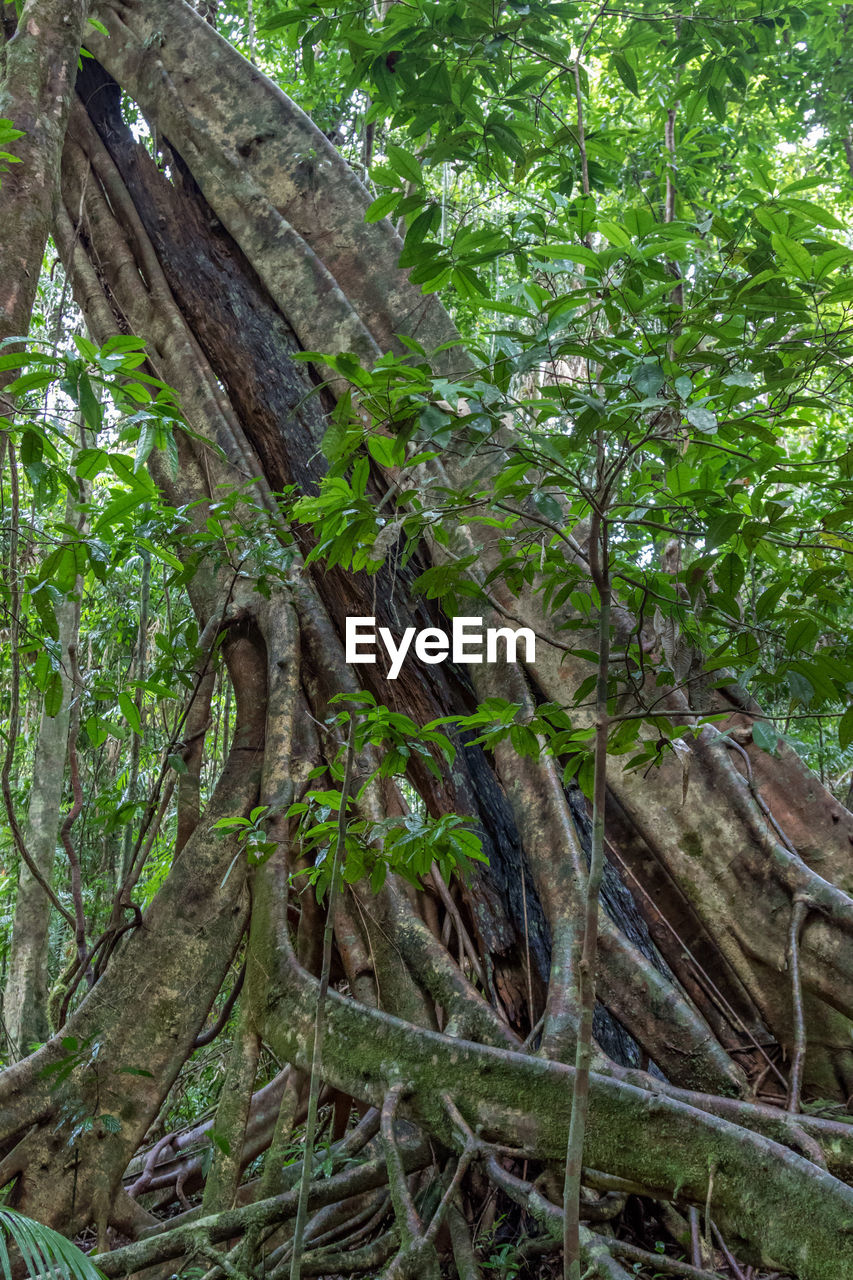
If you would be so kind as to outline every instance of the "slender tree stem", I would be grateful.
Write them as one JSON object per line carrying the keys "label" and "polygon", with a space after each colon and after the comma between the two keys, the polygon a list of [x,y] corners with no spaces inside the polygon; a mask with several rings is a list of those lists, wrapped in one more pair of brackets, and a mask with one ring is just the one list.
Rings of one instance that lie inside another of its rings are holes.
{"label": "slender tree stem", "polygon": [[300,1280],[304,1235],[307,1218],[309,1188],[311,1181],[322,1063],[322,1050],[325,1027],[325,1002],[329,984],[334,930],[334,913],[339,877],[345,849],[348,800],[352,782],[355,753],[355,712],[351,713],[343,782],[342,787],[337,837],[334,854],[323,938],[323,952],[315,1021],[307,1115],[304,1143],[304,1155],[298,1207],[294,1231],[290,1276],[290,1280]]}
{"label": "slender tree stem", "polygon": [[[77,741],[80,723],[81,682],[77,660],[77,644],[70,644],[68,650],[71,672],[71,696],[72,700],[68,738],[68,758],[73,800],[72,805],[61,826],[60,834],[69,864],[73,904],[76,923],[75,938],[78,960],[81,966],[85,966],[87,956],[86,925],[81,866],[71,835],[71,829],[83,808],[84,802],[77,752]],[[78,578],[78,590],[82,589]]]}
{"label": "slender tree stem", "polygon": [[[141,598],[136,647],[133,664],[137,683],[134,699],[136,710],[141,719],[143,700],[143,686],[147,672],[147,635],[149,618],[150,588],[150,552],[142,551],[142,562]],[[135,801],[138,785],[140,748],[140,735],[133,731],[131,735],[131,746],[126,797],[131,804]],[[125,826],[122,862],[122,882],[126,881],[131,869],[134,851],[133,846],[133,823],[129,820]]]}
{"label": "slender tree stem", "polygon": [[9,621],[9,644],[11,664],[10,704],[7,741],[0,777],[4,804],[15,847],[34,878],[44,891],[55,908],[75,930],[76,920],[60,901],[27,848],[16,815],[11,787],[11,776],[20,718],[20,666],[18,648],[20,621],[20,587],[18,572],[19,492],[16,450],[10,437],[7,441],[11,487],[11,514],[10,547],[7,574],[9,597],[8,615]]}
{"label": "slender tree stem", "polygon": [[805,900],[799,896],[794,899],[791,916],[788,951],[788,962],[791,979],[794,1022],[794,1044],[790,1074],[787,1108],[789,1113],[795,1114],[800,1111],[802,1083],[806,1052],[806,1032],[799,958],[799,942],[800,934],[808,912],[808,906]]}
{"label": "slender tree stem", "polygon": [[[593,581],[599,593],[598,650],[592,831],[590,865],[585,897],[583,942],[579,970],[579,982],[581,1009],[576,1051],[575,1072],[564,1184],[564,1280],[580,1280],[581,1252],[579,1214],[584,1141],[589,1102],[589,1080],[592,1058],[592,1027],[595,1002],[595,973],[598,933],[599,896],[604,860],[604,829],[607,771],[608,717],[608,673],[610,653],[610,616],[611,594],[608,560],[608,536],[606,516],[598,509],[593,516],[590,543],[590,567]],[[598,475],[602,477],[604,457],[603,439],[598,439]]]}

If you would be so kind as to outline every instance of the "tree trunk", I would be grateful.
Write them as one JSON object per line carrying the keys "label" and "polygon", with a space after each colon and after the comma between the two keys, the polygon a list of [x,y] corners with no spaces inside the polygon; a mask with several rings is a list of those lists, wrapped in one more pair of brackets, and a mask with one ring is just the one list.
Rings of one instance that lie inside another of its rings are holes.
{"label": "tree trunk", "polygon": [[256,639],[242,630],[236,616],[224,646],[225,659],[231,663],[238,708],[237,726],[230,756],[205,815],[140,923],[122,943],[108,969],[63,1029],[40,1051],[0,1075],[0,1137],[7,1153],[0,1166],[2,1184],[17,1175],[12,1202],[33,1216],[72,1232],[93,1221],[104,1244],[109,1222],[134,1230],[149,1217],[117,1193],[123,1172],[141,1142],[195,1040],[228,969],[247,922],[245,879],[236,838],[211,830],[218,819],[248,811],[258,798],[258,748],[263,739],[263,671],[258,667]]}
{"label": "tree trunk", "polygon": [[[0,224],[3,228],[4,269],[0,287],[0,339],[27,334],[46,242],[58,196],[60,159],[74,87],[75,75],[89,7],[88,0],[26,0],[13,27],[8,5],[3,8],[4,25],[9,20],[8,39],[0,52],[3,60],[0,82],[0,119],[7,119],[24,135],[3,148],[19,158],[20,164],[10,163],[0,186]],[[9,370],[0,375],[0,385],[9,380]]]}
{"label": "tree trunk", "polygon": [[[340,293],[382,349],[406,328],[429,348],[453,337],[452,327],[433,298],[422,300],[395,268],[400,244],[385,224],[362,225],[367,194],[324,138],[285,97],[184,8],[171,16],[156,5],[124,13],[114,41],[96,38],[93,46],[164,131],[179,158],[197,157],[193,177],[250,262],[258,285],[266,284],[276,301],[264,307],[262,290],[255,288],[250,305],[228,258],[243,256],[230,244],[215,251],[227,264],[206,293],[198,235],[202,218],[194,215],[192,250],[180,261],[180,249],[166,244],[182,221],[164,193],[158,227],[150,202],[146,216],[174,297],[189,314],[194,333],[224,383],[273,490],[290,481],[304,486],[323,425],[316,413],[293,420],[292,405],[263,406],[269,343],[254,357],[258,378],[242,378],[251,347],[250,312],[260,313],[255,331],[285,316],[302,346],[348,350],[354,320],[341,321]],[[820,884],[778,842],[719,741],[719,731],[706,728],[690,767],[691,803],[679,807],[682,766],[672,759],[646,777],[612,770],[610,805],[620,829],[613,842],[641,882],[651,862],[672,884],[664,912],[685,915],[692,935],[713,941],[715,981],[728,1007],[736,1011],[735,1043],[740,1051],[744,1028],[764,1027],[789,1052],[793,1034],[790,987],[785,968],[790,902],[800,883],[821,898]],[[784,816],[789,840],[802,859],[819,856],[820,878],[847,884],[853,818],[786,753],[781,768],[756,746],[748,745],[755,776],[769,809]],[[823,1096],[850,1095],[849,1033],[851,974],[826,933],[825,917],[812,913],[803,937],[804,974],[810,1049],[808,1070],[814,1089]],[[396,691],[416,718],[464,708],[467,696],[432,667],[397,683]],[[531,677],[543,697],[570,706],[574,690],[589,673],[586,664],[542,643]],[[353,576],[331,575],[317,586],[338,629],[347,613],[367,613],[368,584],[355,601]],[[307,294],[291,269],[296,257],[319,253],[340,289]],[[512,604],[514,614],[556,640],[559,619],[542,618],[532,591]],[[226,280],[234,316],[225,332],[222,306],[211,320],[210,299]],[[718,935],[722,901],[739,904],[734,929]],[[476,813],[464,796],[432,796],[427,802]],[[775,894],[771,935],[750,911],[765,919],[762,894]],[[677,972],[684,969],[681,944],[669,942],[665,955]],[[311,146],[322,159],[308,176],[301,158]],[[808,790],[810,818],[787,798]],[[152,89],[161,66],[172,89],[166,94]],[[490,547],[472,544],[480,561],[489,566]],[[413,622],[424,626],[422,605],[409,605]],[[490,672],[472,669],[482,695]],[[514,818],[523,822],[528,807],[520,794]],[[381,577],[377,607],[390,598]],[[772,846],[775,870],[769,873],[763,862]],[[703,1013],[712,1020],[714,1000],[704,998]],[[504,786],[510,795],[515,785],[515,765]],[[147,200],[134,185],[144,220]],[[155,29],[162,37],[153,50],[149,37]],[[848,910],[838,898],[839,924]],[[756,891],[744,892],[744,876]]]}
{"label": "tree trunk", "polygon": [[[300,346],[373,358],[408,332],[430,349],[455,336],[436,299],[423,299],[395,266],[401,245],[388,224],[363,225],[367,193],[308,119],[184,4],[118,2],[101,12],[112,38],[92,35],[91,46],[116,83],[90,64],[69,130],[55,238],[95,339],[129,329],[146,339],[152,370],[177,389],[194,437],[181,437],[178,475],[151,458],[163,494],[203,524],[217,485],[250,482],[253,499],[236,514],[271,550],[289,539],[273,494],[286,485],[314,488],[329,394],[316,391],[321,374],[291,359]],[[747,786],[718,730],[705,728],[692,749],[686,804],[681,763],[670,760],[641,776],[612,767],[606,833],[613,853],[600,921],[599,1056],[592,1076],[584,1177],[592,1187],[617,1178],[655,1198],[714,1209],[715,1221],[751,1258],[808,1280],[832,1280],[852,1269],[853,1141],[846,1126],[754,1103],[749,1088],[772,1064],[767,1047],[796,1050],[794,1002],[785,960],[796,901],[810,905],[798,952],[808,1031],[806,1082],[812,1096],[847,1100],[853,1078],[853,902],[847,896],[853,820],[788,753],[777,760],[749,745],[753,784]],[[10,1149],[0,1173],[19,1172],[17,1202],[68,1230],[92,1219],[133,1224],[120,1179],[190,1050],[247,921],[243,859],[225,876],[238,847],[210,836],[215,818],[267,805],[276,855],[252,876],[249,997],[253,1031],[298,1070],[310,1070],[317,989],[311,973],[321,914],[309,891],[299,895],[298,960],[290,938],[288,872],[297,865],[285,812],[316,768],[331,769],[340,743],[322,728],[333,696],[360,690],[340,643],[346,614],[372,614],[394,630],[442,623],[437,607],[410,590],[417,568],[441,562],[442,547],[424,541],[406,570],[366,576],[304,569],[307,532],[297,526],[291,567],[259,593],[245,570],[225,621],[229,667],[238,697],[238,735],[220,785],[139,929],[130,936],[68,1026],[81,1043],[97,1036],[97,1069],[80,1062],[61,1098],[82,1094],[88,1115],[120,1114],[119,1134],[84,1133],[75,1140],[75,1180],[65,1173],[53,1116],[61,1104],[36,1074],[63,1054],[57,1042],[0,1078],[1,1131]],[[521,759],[504,747],[489,755],[457,736],[457,760],[438,777],[414,765],[408,778],[433,816],[455,810],[477,822],[490,863],[465,889],[433,881],[418,897],[392,879],[375,897],[355,888],[334,916],[337,957],[350,997],[329,991],[322,1075],[337,1091],[384,1111],[382,1130],[402,1247],[389,1274],[408,1274],[436,1242],[409,1200],[404,1120],[426,1131],[441,1157],[481,1162],[482,1174],[552,1218],[561,1210],[494,1160],[494,1144],[515,1149],[543,1175],[565,1156],[577,1022],[576,921],[587,869],[588,815],[552,761]],[[365,687],[419,721],[464,712],[497,691],[526,706],[545,699],[569,705],[590,664],[566,654],[532,590],[516,598],[498,581],[489,597],[555,642],[539,641],[537,663],[521,668],[411,667],[393,686],[368,667]],[[295,1197],[289,1191],[218,1215],[203,1227],[212,1243],[294,1217]],[[113,1276],[192,1252],[194,1227],[184,1224],[102,1260]],[[136,99],[171,149],[169,182],[122,125],[118,84]],[[239,574],[203,564],[188,588],[202,628],[217,617]],[[424,486],[494,469],[494,452],[458,463],[450,452],[421,473]],[[403,790],[387,779],[359,797],[361,817],[405,813]],[[497,548],[473,527],[458,530],[484,576],[496,561]],[[251,1045],[238,1099],[232,1129],[247,1131]],[[521,1042],[545,1014],[543,1053]],[[373,466],[370,493],[379,502],[391,479]],[[732,726],[750,724],[749,707],[731,697]],[[586,1260],[599,1258],[603,1238],[582,1233]],[[668,707],[688,720],[695,710],[673,692]],[[657,1074],[636,1069],[635,1044],[656,1064]],[[315,1180],[312,1205],[335,1194]],[[769,824],[759,793],[788,836]],[[144,1065],[151,1077],[111,1075]],[[609,1254],[606,1275],[628,1275]]]}

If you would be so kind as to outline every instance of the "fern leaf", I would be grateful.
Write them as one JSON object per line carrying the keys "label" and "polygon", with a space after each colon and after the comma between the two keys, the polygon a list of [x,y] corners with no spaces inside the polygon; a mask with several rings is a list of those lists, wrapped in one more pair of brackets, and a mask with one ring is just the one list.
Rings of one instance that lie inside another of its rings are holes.
{"label": "fern leaf", "polygon": [[64,1280],[103,1280],[102,1274],[89,1258],[70,1241],[54,1230],[6,1206],[0,1206],[0,1266],[5,1280],[11,1280],[11,1269],[6,1237],[8,1233],[19,1252],[32,1280],[41,1280],[53,1274]]}

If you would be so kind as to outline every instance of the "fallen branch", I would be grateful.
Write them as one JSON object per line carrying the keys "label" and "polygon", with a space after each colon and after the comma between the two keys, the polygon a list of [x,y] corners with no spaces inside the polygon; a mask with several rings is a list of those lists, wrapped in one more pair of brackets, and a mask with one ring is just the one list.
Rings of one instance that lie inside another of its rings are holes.
{"label": "fallen branch", "polygon": [[[167,1230],[111,1252],[98,1254],[91,1259],[109,1280],[161,1263],[165,1263],[195,1252],[200,1241],[215,1244],[243,1235],[250,1227],[261,1228],[279,1224],[295,1216],[299,1201],[299,1189],[293,1189],[279,1196],[188,1222],[174,1230]],[[384,1158],[377,1157],[357,1166],[346,1169],[331,1177],[310,1182],[307,1202],[309,1209],[318,1208],[385,1185],[387,1174]],[[401,1157],[407,1173],[427,1166],[432,1159],[428,1144],[419,1140],[401,1144]]]}

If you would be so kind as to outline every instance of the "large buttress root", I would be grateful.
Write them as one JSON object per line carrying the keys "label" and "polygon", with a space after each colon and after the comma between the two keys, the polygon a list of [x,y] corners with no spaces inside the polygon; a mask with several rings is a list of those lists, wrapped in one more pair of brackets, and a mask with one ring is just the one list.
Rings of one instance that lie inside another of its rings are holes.
{"label": "large buttress root", "polygon": [[[241,636],[225,643],[226,655],[234,660],[239,722],[231,755],[201,825],[195,831],[162,888],[105,973],[57,1037],[36,1054],[0,1075],[5,1154],[0,1175],[4,1183],[17,1174],[13,1203],[43,1221],[71,1231],[96,1219],[102,1228],[109,1221],[124,1169],[139,1145],[185,1059],[219,989],[246,926],[248,907],[242,870],[222,881],[238,850],[235,838],[223,839],[211,829],[218,818],[248,810],[256,799],[259,784],[257,716],[254,705],[252,645]],[[70,1036],[77,1041],[79,1062],[64,1085],[55,1087],[43,1070],[65,1057]],[[72,1160],[68,1159],[70,1131],[90,1114],[97,1122],[71,1142]],[[121,1122],[116,1133],[97,1120],[104,1114]]]}
{"label": "large buttress root", "polygon": [[[351,329],[335,310],[342,295],[378,351],[394,346],[396,332],[412,333],[429,348],[454,338],[452,324],[434,299],[424,300],[396,267],[400,246],[389,226],[362,223],[369,196],[341,158],[298,108],[187,9],[159,0],[143,7],[119,0],[102,14],[115,38],[93,35],[90,47],[158,125],[187,164],[211,206],[278,301],[302,346],[330,351],[350,350]],[[641,836],[646,855],[678,883],[681,879],[718,957],[719,983],[728,1005],[742,1006],[746,997],[749,1024],[763,1025],[789,1054],[794,1050],[795,1031],[785,964],[788,915],[793,894],[820,895],[822,877],[848,885],[853,819],[786,753],[777,765],[754,745],[747,748],[755,762],[756,786],[805,859],[819,856],[820,877],[794,858],[781,859],[762,808],[732,766],[725,769],[702,741],[692,751],[688,802],[681,805],[680,765],[660,767],[641,778],[612,769],[610,791],[631,839]],[[801,961],[804,1010],[811,1049],[806,1062],[806,1084],[821,1097],[848,1096],[853,1089],[849,1025],[853,987],[853,952],[842,892],[836,911],[811,921],[804,932]],[[583,661],[540,642],[532,675],[544,696],[568,705],[588,669]],[[322,261],[335,285],[308,306],[287,291],[281,268],[307,255]],[[546,636],[554,629],[532,591],[513,603],[514,614]],[[259,199],[288,229],[280,235],[250,216]],[[816,823],[806,822],[804,806],[786,798],[790,790],[810,797],[809,812],[818,811]],[[749,708],[731,706],[739,724],[749,723]],[[736,920],[734,930],[723,927],[723,901]],[[442,460],[451,484],[455,480],[453,457]],[[479,561],[489,569],[489,546],[479,548]],[[305,166],[308,145],[318,161]],[[777,867],[768,882],[766,858]],[[462,355],[457,349],[451,354],[457,370]],[[773,910],[764,899],[768,888],[774,899]],[[704,837],[713,822],[714,839]]]}
{"label": "large buttress root", "polygon": [[[705,1205],[710,1168],[715,1168],[714,1201],[719,1220],[735,1235],[755,1241],[755,1224],[761,1222],[763,1259],[808,1280],[837,1275],[843,1266],[853,1266],[853,1247],[841,1225],[853,1209],[853,1190],[798,1155],[770,1140],[663,1095],[655,1095],[598,1074],[592,1079],[590,1125],[585,1158],[594,1166],[644,1185],[668,1200],[678,1196]],[[457,1141],[441,1095],[455,1097],[471,1130],[541,1158],[560,1158],[566,1148],[573,1068],[497,1048],[450,1040],[328,993],[325,1073],[338,1087],[381,1106],[389,1083],[389,1072],[398,1071],[407,1084],[406,1112],[452,1147]],[[266,1034],[282,1054],[304,1065],[312,1028],[315,983],[295,962],[277,907],[285,893],[282,867],[268,863],[257,889],[251,946],[261,948],[266,968],[277,963],[277,982],[270,986],[265,1014]],[[787,1216],[792,1210],[803,1227],[793,1239]],[[782,1202],[789,1208],[781,1218],[775,1207]]]}

